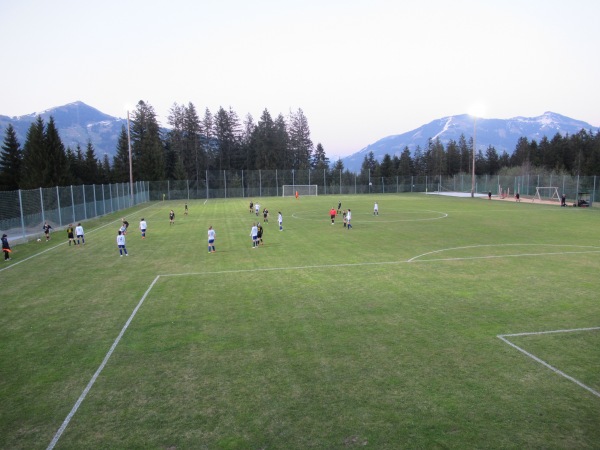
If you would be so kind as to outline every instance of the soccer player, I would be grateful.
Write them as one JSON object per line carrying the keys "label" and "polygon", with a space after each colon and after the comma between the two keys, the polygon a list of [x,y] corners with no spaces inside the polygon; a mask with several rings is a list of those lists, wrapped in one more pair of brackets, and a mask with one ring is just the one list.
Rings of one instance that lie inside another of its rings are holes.
{"label": "soccer player", "polygon": [[342,204],[341,201],[338,201],[337,213],[338,215],[341,214],[341,208]]}
{"label": "soccer player", "polygon": [[263,214],[263,221],[264,223],[268,223],[268,210],[265,208],[264,207]]}
{"label": "soccer player", "polygon": [[184,215],[187,216],[188,214],[188,207],[187,203],[185,203],[184,208]]}
{"label": "soccer player", "polygon": [[346,228],[347,226],[347,212],[345,209],[343,212],[343,227]]}
{"label": "soccer player", "polygon": [[209,226],[208,231],[208,253],[212,253],[216,252],[214,242],[216,238],[216,233],[212,226]]}
{"label": "soccer player", "polygon": [[122,230],[124,235],[128,234],[127,233],[127,230],[129,226],[129,222],[123,218],[122,219],[122,226],[121,230]]}
{"label": "soccer player", "polygon": [[139,226],[141,233],[142,239],[145,239],[146,235],[147,225],[147,223],[144,218],[141,218],[141,220]]}
{"label": "soccer player", "polygon": [[253,224],[250,235],[252,238],[252,247],[253,249],[257,247],[258,245],[258,229],[255,222]]}
{"label": "soccer player", "polygon": [[331,225],[334,225],[335,218],[336,214],[336,210],[332,207],[329,212],[331,220]]}
{"label": "soccer player", "polygon": [[258,221],[257,226],[257,241],[258,239],[257,245],[262,245],[263,243],[262,237],[263,235],[263,228],[262,226]]}
{"label": "soccer player", "polygon": [[1,240],[2,246],[2,250],[4,253],[4,259],[5,261],[9,261],[11,259],[10,256],[11,251],[10,246],[8,242],[7,235],[3,233]]}
{"label": "soccer player", "polygon": [[347,211],[346,220],[347,224],[347,228],[348,230],[352,228],[351,221],[351,211],[349,208]]}
{"label": "soccer player", "polygon": [[250,200],[249,211],[250,213],[254,212],[254,205],[252,200]]}
{"label": "soccer player", "polygon": [[173,225],[174,224],[175,214],[173,210],[170,210],[169,217],[170,221],[170,225]]}
{"label": "soccer player", "polygon": [[69,225],[66,230],[67,231],[69,246],[71,246],[72,241],[76,246],[74,235],[74,229],[72,224],[69,224]]}
{"label": "soccer player", "polygon": [[83,245],[85,245],[84,232],[84,230],[80,222],[77,226],[76,229],[77,243],[79,246],[80,242],[80,238],[81,240]]}
{"label": "soccer player", "polygon": [[255,208],[255,214],[258,218],[260,209],[260,204],[256,203]]}
{"label": "soccer player", "polygon": [[282,226],[283,220],[282,213],[280,212],[278,212],[278,219],[279,227],[279,231],[283,231],[283,224]]}
{"label": "soccer player", "polygon": [[43,226],[43,230],[45,234],[46,238],[46,242],[50,240],[50,231],[52,228],[52,226],[46,221]]}
{"label": "soccer player", "polygon": [[378,204],[379,203],[375,202],[374,207],[373,215],[378,215]]}
{"label": "soccer player", "polygon": [[128,252],[127,252],[125,240],[125,236],[123,235],[121,230],[119,230],[118,233],[116,241],[117,241],[117,244],[121,258],[123,256],[123,252],[126,256],[128,256]]}

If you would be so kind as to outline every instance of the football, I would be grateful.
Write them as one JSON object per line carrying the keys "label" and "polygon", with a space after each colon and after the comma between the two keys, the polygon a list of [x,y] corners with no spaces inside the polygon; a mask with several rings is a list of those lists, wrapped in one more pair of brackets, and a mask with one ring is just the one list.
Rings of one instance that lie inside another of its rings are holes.
{"label": "football", "polygon": [[37,242],[41,242],[41,238],[39,238],[38,237]]}

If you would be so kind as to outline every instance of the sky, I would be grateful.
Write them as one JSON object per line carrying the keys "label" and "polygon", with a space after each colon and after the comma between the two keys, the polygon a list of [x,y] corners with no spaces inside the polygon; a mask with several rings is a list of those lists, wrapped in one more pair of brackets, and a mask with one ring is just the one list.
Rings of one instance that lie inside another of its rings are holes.
{"label": "sky", "polygon": [[201,117],[207,107],[213,114],[221,107],[234,110],[243,121],[249,113],[257,123],[266,108],[273,118],[302,110],[308,120],[313,144],[320,143],[331,160],[352,154],[386,136],[404,133],[442,117],[467,113],[489,118],[536,117],[549,110],[600,127],[600,34],[598,30],[600,0],[421,0],[417,1],[385,0],[113,0],[93,1],[69,0],[0,0],[0,41],[2,45],[2,68],[0,72],[0,115],[21,116],[79,100],[109,115],[124,117],[141,99],[152,106],[164,127],[172,105],[193,103]]}

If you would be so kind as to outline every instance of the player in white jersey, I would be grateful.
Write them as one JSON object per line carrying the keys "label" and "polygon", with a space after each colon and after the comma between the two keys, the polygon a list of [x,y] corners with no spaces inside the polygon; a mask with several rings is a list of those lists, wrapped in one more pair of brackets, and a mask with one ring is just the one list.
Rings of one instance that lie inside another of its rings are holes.
{"label": "player in white jersey", "polygon": [[283,224],[282,226],[283,220],[282,213],[280,212],[278,212],[278,216],[279,230],[282,231],[283,231]]}
{"label": "player in white jersey", "polygon": [[116,240],[119,251],[121,257],[123,256],[123,252],[128,257],[128,253],[126,248],[125,237],[119,229],[118,234]]}
{"label": "player in white jersey", "polygon": [[142,239],[145,239],[146,235],[147,225],[147,223],[144,218],[141,218],[139,227],[141,232]]}
{"label": "player in white jersey", "polygon": [[83,228],[80,222],[76,227],[77,244],[80,244],[80,239],[82,243],[84,245],[85,245],[84,232]]}
{"label": "player in white jersey", "polygon": [[256,225],[256,223],[253,223],[253,224],[250,235],[252,239],[252,248],[256,248],[258,245],[258,228]]}
{"label": "player in white jersey", "polygon": [[216,233],[212,226],[209,226],[208,231],[208,251],[209,253],[213,252],[212,253],[216,252],[214,243],[216,238]]}

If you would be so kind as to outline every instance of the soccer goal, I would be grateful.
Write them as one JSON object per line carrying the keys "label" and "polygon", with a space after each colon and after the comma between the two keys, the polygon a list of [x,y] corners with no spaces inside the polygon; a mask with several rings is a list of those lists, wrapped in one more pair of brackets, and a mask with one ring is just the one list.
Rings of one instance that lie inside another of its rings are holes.
{"label": "soccer goal", "polygon": [[312,196],[318,196],[318,185],[283,185],[282,196],[285,197],[292,196],[296,196],[296,191],[300,197],[300,195],[305,196],[305,195]]}
{"label": "soccer goal", "polygon": [[536,187],[536,192],[532,200],[533,201],[537,200],[556,201],[560,202],[560,198],[557,187]]}

